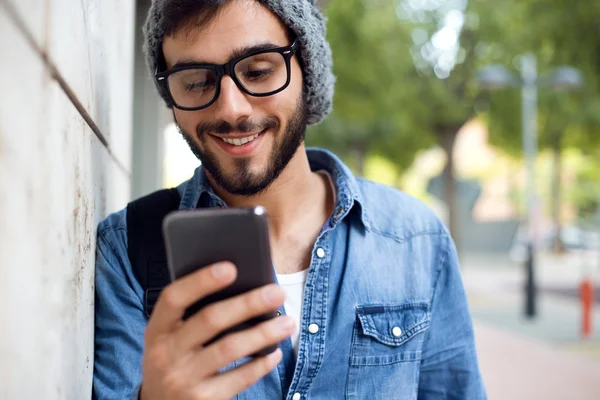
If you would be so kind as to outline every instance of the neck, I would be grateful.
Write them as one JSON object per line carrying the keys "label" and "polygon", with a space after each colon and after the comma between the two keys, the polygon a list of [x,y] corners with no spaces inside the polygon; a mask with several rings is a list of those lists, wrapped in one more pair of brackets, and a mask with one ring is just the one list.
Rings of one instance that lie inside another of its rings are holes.
{"label": "neck", "polygon": [[271,236],[276,239],[281,236],[293,226],[300,216],[307,214],[309,210],[317,206],[326,206],[328,196],[322,183],[322,179],[311,171],[306,152],[305,146],[301,144],[294,156],[279,176],[267,189],[255,196],[249,197],[230,194],[215,184],[211,176],[207,172],[207,176],[215,191],[230,207],[249,207],[259,205],[263,206],[267,211],[269,216],[269,225]]}

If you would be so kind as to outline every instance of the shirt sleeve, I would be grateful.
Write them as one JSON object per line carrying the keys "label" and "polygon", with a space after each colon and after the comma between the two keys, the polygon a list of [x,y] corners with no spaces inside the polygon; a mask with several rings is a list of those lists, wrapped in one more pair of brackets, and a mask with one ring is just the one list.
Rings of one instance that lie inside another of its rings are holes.
{"label": "shirt sleeve", "polygon": [[439,399],[461,399],[478,400],[487,398],[479,369],[474,337],[473,327],[459,265],[456,249],[452,240],[448,235],[444,235],[446,243],[442,248],[440,267],[437,272],[437,277],[434,283],[433,297],[431,303],[431,323],[424,342],[419,382],[418,399],[422,400]]}
{"label": "shirt sleeve", "polygon": [[143,291],[132,272],[127,253],[127,232],[125,226],[115,227],[101,224],[98,230],[96,256],[95,295],[95,352],[93,380],[93,398],[98,400],[109,399],[137,399],[142,375],[141,365],[144,341],[144,333],[147,322],[143,306]]}

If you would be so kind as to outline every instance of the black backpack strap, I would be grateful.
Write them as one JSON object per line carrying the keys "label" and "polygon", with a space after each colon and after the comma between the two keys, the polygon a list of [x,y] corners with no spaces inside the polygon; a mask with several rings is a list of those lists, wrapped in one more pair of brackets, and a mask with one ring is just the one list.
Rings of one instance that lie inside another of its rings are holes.
{"label": "black backpack strap", "polygon": [[168,270],[162,230],[162,221],[167,214],[178,209],[180,202],[180,195],[176,188],[158,191],[136,200],[128,204],[127,212],[128,255],[134,273],[144,292],[144,309],[148,317],[150,316],[162,289],[170,283],[170,279]]}

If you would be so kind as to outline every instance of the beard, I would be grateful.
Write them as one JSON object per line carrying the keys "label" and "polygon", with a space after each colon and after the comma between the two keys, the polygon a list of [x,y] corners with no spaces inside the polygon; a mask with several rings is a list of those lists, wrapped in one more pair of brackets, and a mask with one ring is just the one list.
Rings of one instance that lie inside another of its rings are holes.
{"label": "beard", "polygon": [[203,167],[213,178],[216,184],[230,194],[250,197],[258,195],[269,187],[279,176],[288,164],[304,140],[307,125],[306,120],[306,109],[304,99],[302,95],[295,110],[289,118],[286,131],[278,136],[274,136],[271,153],[268,157],[268,166],[259,173],[251,173],[250,159],[233,159],[234,170],[227,173],[207,144],[209,132],[213,134],[227,134],[232,132],[247,133],[270,129],[277,133],[281,125],[280,121],[274,117],[267,117],[258,122],[244,121],[234,126],[224,121],[217,123],[202,123],[198,125],[195,137],[201,145],[196,142],[193,136],[187,133],[177,124],[179,131],[195,156],[199,159]]}

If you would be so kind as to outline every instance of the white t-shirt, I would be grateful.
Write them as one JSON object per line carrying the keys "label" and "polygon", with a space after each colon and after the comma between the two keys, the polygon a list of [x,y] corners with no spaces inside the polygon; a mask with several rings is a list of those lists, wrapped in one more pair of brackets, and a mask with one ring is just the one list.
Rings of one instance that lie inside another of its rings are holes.
{"label": "white t-shirt", "polygon": [[277,279],[280,286],[286,293],[286,300],[284,304],[287,315],[293,318],[296,323],[296,329],[294,333],[291,337],[295,355],[297,355],[300,324],[304,289],[309,269],[304,270],[296,273],[288,274],[277,274]]}

